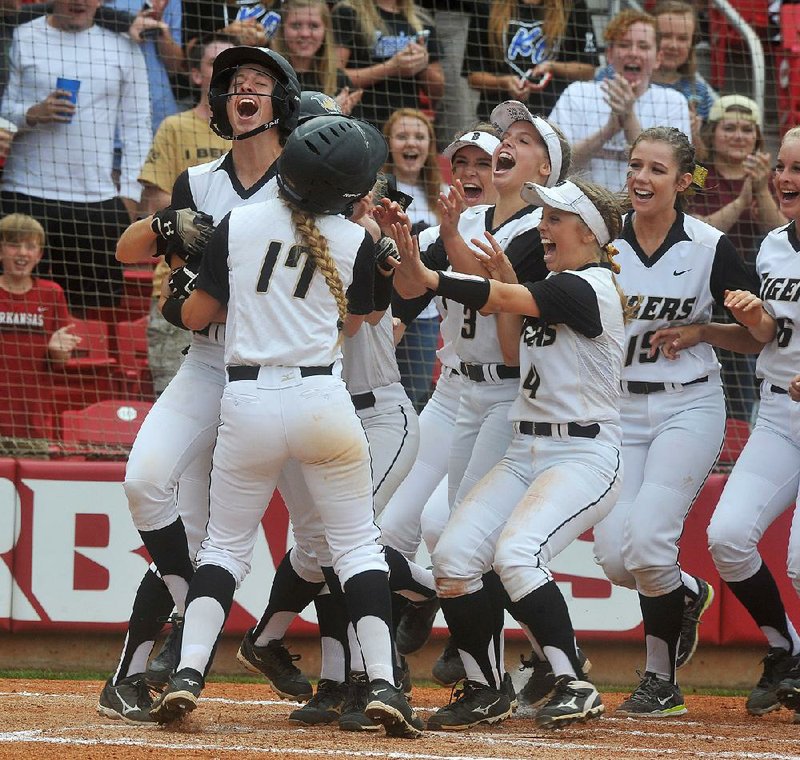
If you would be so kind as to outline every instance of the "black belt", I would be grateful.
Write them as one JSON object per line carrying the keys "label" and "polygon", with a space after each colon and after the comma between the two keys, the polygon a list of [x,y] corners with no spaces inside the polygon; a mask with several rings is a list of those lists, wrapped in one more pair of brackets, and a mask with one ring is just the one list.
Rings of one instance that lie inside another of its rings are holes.
{"label": "black belt", "polygon": [[[460,372],[474,382],[483,382],[487,380],[484,371],[484,365],[460,362]],[[520,367],[509,366],[502,364],[493,365],[498,379],[511,379],[520,377]]]}
{"label": "black belt", "polygon": [[779,386],[774,385],[770,385],[770,391],[773,393],[787,395],[788,391],[785,389]]}
{"label": "black belt", "polygon": [[[258,378],[260,366],[252,365],[234,365],[226,367],[229,381],[250,380],[254,380]],[[306,377],[316,375],[331,375],[332,371],[333,365],[325,366],[308,366],[299,368],[301,377]]]}
{"label": "black belt", "polygon": [[[564,424],[553,423],[535,422],[523,421],[518,423],[519,432],[526,435],[536,435],[550,437],[559,436],[559,429]],[[568,435],[574,437],[593,439],[600,433],[600,426],[597,422],[585,426],[575,422],[566,423]]]}
{"label": "black belt", "polygon": [[367,392],[361,394],[351,395],[351,399],[355,409],[358,411],[374,407],[376,402],[375,396],[373,392]]}
{"label": "black belt", "polygon": [[[627,381],[624,386],[630,394],[647,394],[655,392],[665,391],[670,384],[654,382],[631,381]],[[673,384],[684,387],[708,382],[709,378],[707,375],[688,382],[680,384]]]}

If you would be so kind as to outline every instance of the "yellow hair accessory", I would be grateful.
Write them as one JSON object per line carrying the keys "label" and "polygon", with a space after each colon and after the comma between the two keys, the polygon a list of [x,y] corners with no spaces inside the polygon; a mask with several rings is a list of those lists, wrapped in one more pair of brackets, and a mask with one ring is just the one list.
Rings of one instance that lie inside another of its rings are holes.
{"label": "yellow hair accessory", "polygon": [[708,174],[708,170],[704,167],[698,164],[696,164],[694,169],[692,177],[692,184],[699,188],[704,188],[705,184]]}
{"label": "yellow hair accessory", "polygon": [[608,259],[608,262],[614,274],[619,274],[622,268],[612,259],[619,254],[619,250],[611,243],[609,243],[604,246]]}

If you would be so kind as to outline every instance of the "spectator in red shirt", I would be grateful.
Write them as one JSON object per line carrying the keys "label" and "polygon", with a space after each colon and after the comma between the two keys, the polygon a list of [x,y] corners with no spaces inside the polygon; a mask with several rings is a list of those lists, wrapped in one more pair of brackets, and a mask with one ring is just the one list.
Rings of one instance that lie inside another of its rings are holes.
{"label": "spectator in red shirt", "polygon": [[72,328],[63,289],[54,282],[36,277],[32,273],[42,257],[45,237],[43,226],[31,217],[20,214],[11,214],[0,220],[0,262],[2,266],[0,277],[0,393],[6,401],[0,413],[0,435],[18,438],[46,438],[52,428],[52,411],[50,401],[50,366],[66,362],[81,338],[71,333]]}

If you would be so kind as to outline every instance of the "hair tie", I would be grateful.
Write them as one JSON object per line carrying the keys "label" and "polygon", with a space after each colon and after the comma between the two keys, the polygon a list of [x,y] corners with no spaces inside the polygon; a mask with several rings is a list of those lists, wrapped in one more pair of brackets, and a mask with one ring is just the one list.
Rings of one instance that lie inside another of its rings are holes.
{"label": "hair tie", "polygon": [[692,183],[696,188],[701,189],[705,187],[705,183],[708,175],[708,170],[700,164],[696,164],[693,171],[692,178]]}
{"label": "hair tie", "polygon": [[607,243],[604,247],[607,255],[609,264],[614,274],[618,274],[621,272],[621,268],[619,264],[614,261],[614,257],[619,254],[619,250],[611,243]]}

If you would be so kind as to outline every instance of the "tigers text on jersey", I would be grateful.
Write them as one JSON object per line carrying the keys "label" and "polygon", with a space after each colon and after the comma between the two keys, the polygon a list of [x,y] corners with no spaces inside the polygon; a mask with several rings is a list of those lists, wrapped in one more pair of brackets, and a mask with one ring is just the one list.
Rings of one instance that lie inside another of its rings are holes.
{"label": "tigers text on jersey", "polygon": [[[196,285],[229,307],[225,354],[226,365],[323,366],[332,364],[340,355],[337,305],[321,271],[306,249],[297,243],[289,209],[280,198],[236,208],[220,223],[208,244]],[[329,250],[347,295],[349,311],[354,314],[369,314],[373,309],[374,242],[364,228],[339,216],[320,216],[315,220],[319,231],[328,240]]]}
{"label": "tigers text on jersey", "polygon": [[365,322],[354,336],[344,338],[342,376],[351,395],[358,395],[399,382],[401,378],[397,363],[394,343],[392,314],[389,308],[376,326]]}
{"label": "tigers text on jersey", "polygon": [[589,265],[579,270],[552,274],[544,281],[526,284],[536,301],[541,314],[539,318],[528,317],[524,320],[520,346],[521,384],[519,394],[510,411],[509,418],[513,421],[561,423],[575,422],[582,423],[605,422],[619,425],[620,378],[625,334],[621,301],[610,270],[603,265]]}
{"label": "tigers text on jersey", "polygon": [[791,380],[800,370],[800,335],[796,332],[795,319],[800,323],[800,255],[800,242],[794,222],[770,232],[761,245],[756,261],[756,270],[761,280],[760,294],[765,310],[777,320],[777,331],[774,339],[763,348],[757,359],[757,376],[784,389],[788,388]]}
{"label": "tigers text on jersey", "polygon": [[[511,262],[520,282],[534,282],[544,279],[547,275],[538,228],[541,217],[541,209],[527,206],[518,212],[496,229],[493,224],[494,206],[478,206],[464,210],[460,218],[458,229],[463,239],[471,248],[478,250],[470,241],[474,238],[485,241],[484,233],[490,230]],[[503,363],[504,361],[497,334],[497,321],[494,315],[483,316],[474,310],[463,307],[463,321],[456,339],[455,350],[460,361],[479,364]],[[429,247],[429,257],[423,257],[423,261],[432,268],[446,270],[449,266],[441,240]]]}
{"label": "tigers text on jersey", "polygon": [[631,303],[637,303],[636,318],[627,323],[623,378],[628,381],[669,382],[686,383],[719,371],[719,363],[712,347],[707,342],[682,350],[678,359],[670,361],[659,352],[650,357],[650,338],[658,329],[674,325],[710,322],[713,303],[722,304],[725,290],[744,289],[753,290],[755,283],[729,239],[717,229],[679,211],[676,219],[660,247],[650,257],[645,254],[637,241],[633,227],[633,213],[625,218],[622,237],[613,242],[620,252],[616,260],[622,270],[616,279]]}

